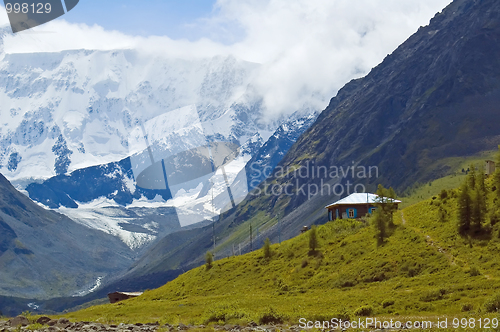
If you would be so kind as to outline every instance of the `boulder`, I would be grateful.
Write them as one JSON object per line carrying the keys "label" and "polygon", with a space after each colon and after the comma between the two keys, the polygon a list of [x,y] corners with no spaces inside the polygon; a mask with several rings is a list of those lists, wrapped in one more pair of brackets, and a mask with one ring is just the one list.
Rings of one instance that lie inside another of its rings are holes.
{"label": "boulder", "polygon": [[36,323],[43,325],[46,325],[50,320],[51,322],[51,318],[44,316],[41,317],[36,320]]}
{"label": "boulder", "polygon": [[26,317],[22,316],[18,316],[9,320],[9,325],[12,327],[24,326],[28,326],[30,324],[29,320]]}

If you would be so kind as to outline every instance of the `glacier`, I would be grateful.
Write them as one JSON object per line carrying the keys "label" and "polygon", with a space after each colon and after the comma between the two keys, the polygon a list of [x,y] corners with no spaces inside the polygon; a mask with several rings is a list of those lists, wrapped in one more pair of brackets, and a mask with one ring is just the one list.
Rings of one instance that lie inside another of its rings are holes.
{"label": "glacier", "polygon": [[[132,249],[138,250],[169,233],[204,221],[210,222],[228,208],[228,192],[239,197],[233,204],[242,200],[248,191],[240,190],[248,185],[244,175],[249,162],[259,157],[259,151],[269,139],[277,141],[277,134],[286,132],[287,127],[295,128],[296,135],[285,134],[285,140],[296,139],[315,119],[318,110],[297,110],[292,116],[271,122],[263,121],[263,99],[251,85],[262,65],[239,60],[233,56],[216,56],[208,58],[177,59],[130,49],[108,51],[90,50],[71,50],[54,53],[4,53],[0,40],[0,163],[0,171],[20,190],[45,207],[55,209],[87,227],[98,229],[120,239]],[[238,145],[238,154],[231,163],[202,177],[157,191],[137,187],[141,156],[151,144],[140,141],[147,130],[148,141],[160,142],[163,150],[203,146],[203,141],[223,141]],[[278,151],[281,145],[274,143],[273,166],[277,163],[286,151]],[[196,117],[180,116],[188,109]],[[171,215],[172,208],[176,211],[176,221]],[[0,39],[8,32],[1,30]],[[170,215],[167,221],[161,215]],[[289,142],[281,147],[288,148]]]}

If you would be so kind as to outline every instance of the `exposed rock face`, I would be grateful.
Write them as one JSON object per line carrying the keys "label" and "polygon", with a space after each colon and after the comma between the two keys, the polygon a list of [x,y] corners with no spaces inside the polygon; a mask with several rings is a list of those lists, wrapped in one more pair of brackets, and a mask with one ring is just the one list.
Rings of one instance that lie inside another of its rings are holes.
{"label": "exposed rock face", "polygon": [[[439,162],[448,157],[464,157],[483,150],[495,149],[500,142],[500,111],[500,13],[500,1],[456,0],[432,19],[429,25],[420,29],[365,77],[349,82],[331,101],[312,126],[297,141],[278,165],[279,170],[309,168],[309,176],[292,172],[272,175],[265,184],[285,189],[291,194],[274,195],[264,191],[265,186],[261,185],[262,192],[252,196],[222,217],[215,227],[215,234],[227,234],[259,214],[271,221],[280,214],[282,240],[296,235],[302,226],[327,220],[325,206],[340,198],[329,189],[315,195],[314,189],[320,190],[322,180],[331,187],[339,181],[347,188],[345,181],[353,178],[352,173],[341,179],[330,176],[312,176],[311,170],[334,166],[346,168],[355,165],[374,166],[379,170],[370,178],[360,178],[356,173],[354,178],[371,192],[379,182],[401,190],[419,181],[424,182],[447,174],[450,168]],[[213,233],[207,226],[203,232],[184,234],[185,238],[197,238],[190,244],[178,244],[173,237],[167,237],[150,250],[158,254],[156,261],[148,265],[149,270],[167,269],[165,252],[190,252],[189,257],[177,256],[178,263],[193,261],[195,256],[202,262],[204,253],[209,250]],[[279,228],[275,226],[262,237],[277,241]],[[228,251],[219,255],[232,254]]]}
{"label": "exposed rock face", "polygon": [[[288,176],[274,174],[267,182],[292,193],[287,199],[286,214],[293,213],[295,218],[306,224],[325,219],[323,206],[340,198],[331,190],[313,191],[326,183],[331,186],[341,181],[345,192],[337,191],[341,197],[348,195],[346,181],[365,185],[368,191],[375,190],[378,182],[401,191],[418,182],[424,183],[432,179],[447,175],[451,168],[441,161],[446,158],[466,157],[482,151],[495,149],[500,142],[499,110],[500,96],[500,1],[456,0],[433,18],[428,26],[421,28],[366,76],[346,84],[309,129],[298,139],[278,166],[287,169],[301,168],[309,171],[309,175],[292,173]],[[311,171],[334,166],[347,168],[353,166],[373,167],[378,169],[378,174],[364,178],[355,173],[333,178],[329,175],[312,176]],[[268,202],[270,215],[277,215],[275,195],[267,196],[263,193],[250,199],[235,212],[247,211],[258,202]],[[246,221],[255,214],[245,215]]]}
{"label": "exposed rock face", "polygon": [[[4,267],[0,272],[0,295],[15,296],[27,298],[45,298],[56,295],[63,296],[71,296],[77,290],[95,281],[98,277],[119,272],[127,268],[132,261],[135,253],[118,239],[102,232],[85,227],[60,214],[45,209],[34,203],[27,197],[18,191],[0,174],[0,259]],[[8,314],[3,307],[4,303],[0,303],[0,310]]]}

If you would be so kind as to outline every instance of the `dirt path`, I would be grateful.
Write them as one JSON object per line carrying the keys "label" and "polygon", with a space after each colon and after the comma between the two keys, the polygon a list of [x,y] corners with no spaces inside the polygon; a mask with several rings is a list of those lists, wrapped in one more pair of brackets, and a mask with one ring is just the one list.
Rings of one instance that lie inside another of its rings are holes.
{"label": "dirt path", "polygon": [[[444,255],[448,260],[451,266],[452,265],[456,265],[456,261],[455,257],[440,246],[439,242],[438,242],[433,239],[428,235],[423,233],[420,229],[410,226],[406,226],[413,230],[417,233],[423,235],[428,245],[434,248],[440,253]],[[400,211],[402,219],[402,225],[407,225],[406,220],[403,211]]]}

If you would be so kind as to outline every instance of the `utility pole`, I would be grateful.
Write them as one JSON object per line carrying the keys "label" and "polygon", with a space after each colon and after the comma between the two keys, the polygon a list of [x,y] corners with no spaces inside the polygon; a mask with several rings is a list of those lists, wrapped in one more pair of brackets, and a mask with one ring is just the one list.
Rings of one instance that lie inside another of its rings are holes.
{"label": "utility pole", "polygon": [[252,227],[250,224],[250,250],[252,253],[253,249],[252,236]]}
{"label": "utility pole", "polygon": [[214,194],[213,190],[214,188],[214,184],[211,179],[210,182],[211,186],[212,204],[212,217],[213,223],[212,221],[213,239],[213,258],[215,261],[215,250],[216,246],[215,229],[215,218],[214,199]]}
{"label": "utility pole", "polygon": [[212,226],[213,232],[213,256],[215,260],[215,249],[216,245],[215,230],[215,223],[214,221],[212,225],[213,227]]}
{"label": "utility pole", "polygon": [[281,231],[280,216],[278,212],[278,221],[279,237],[279,244],[281,244]]}

